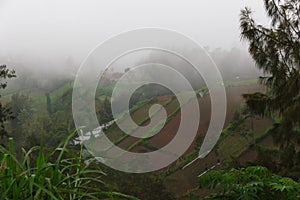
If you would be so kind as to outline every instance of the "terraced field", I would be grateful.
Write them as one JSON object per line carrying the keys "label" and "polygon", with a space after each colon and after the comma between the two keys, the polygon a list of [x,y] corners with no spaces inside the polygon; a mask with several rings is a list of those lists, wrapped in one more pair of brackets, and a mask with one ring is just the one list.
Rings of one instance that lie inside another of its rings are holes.
{"label": "terraced field", "polygon": [[[273,121],[267,118],[261,119],[250,118],[245,121],[243,126],[240,130],[230,134],[229,136],[223,135],[214,149],[207,157],[197,160],[186,168],[182,169],[185,165],[197,157],[198,153],[197,147],[206,133],[210,122],[211,114],[211,103],[209,93],[203,97],[199,97],[198,100],[200,111],[200,119],[196,137],[191,145],[180,159],[169,166],[161,170],[161,175],[165,177],[166,185],[167,189],[173,193],[180,195],[197,186],[198,182],[197,176],[212,166],[221,161],[221,165],[217,167],[223,167],[223,161],[233,156],[237,157],[240,162],[244,163],[256,159],[257,153],[252,147],[254,141],[258,141],[255,145],[263,145],[267,147],[274,148],[271,136],[264,134]],[[146,139],[142,139],[130,136],[124,133],[116,124],[112,124],[105,133],[111,141],[125,150],[140,153],[154,151],[161,148],[169,143],[176,134],[181,120],[182,113],[193,113],[193,107],[188,103],[180,109],[177,99],[170,96],[168,97],[160,98],[142,104],[131,112],[130,116],[135,123],[141,126],[145,126],[150,123],[149,110],[154,104],[159,104],[163,105],[167,113],[168,119],[161,131],[157,134]],[[259,92],[265,90],[260,85],[256,84],[252,81],[246,81],[237,83],[229,83],[225,84],[227,97],[227,109],[226,118],[224,126],[225,131],[230,125],[236,111],[240,109],[243,105],[243,101],[242,94],[247,93]],[[67,92],[71,91],[72,84],[68,83],[63,86],[50,92],[52,101],[60,101],[63,95],[68,94]],[[45,93],[36,92],[34,99],[37,105],[45,105]],[[125,117],[120,120],[123,125],[127,125],[129,118]],[[243,135],[243,130],[254,130],[254,135],[247,135],[247,131]],[[106,96],[101,95],[97,98],[103,100]],[[139,131],[132,128],[132,132]],[[191,118],[195,117],[190,115]]]}
{"label": "terraced field", "polygon": [[[173,164],[169,170],[173,172],[172,168],[176,168],[175,172],[168,175],[166,181],[166,185],[169,190],[177,194],[183,194],[192,188],[196,187],[198,183],[198,175],[221,161],[221,168],[222,166],[222,160],[230,159],[231,156],[243,156],[245,157],[240,159],[253,160],[257,157],[255,153],[244,155],[243,153],[247,151],[253,142],[253,137],[237,133],[228,137],[222,138],[214,149],[207,157],[198,160],[186,168],[182,169],[183,166],[187,163],[184,158],[179,162]],[[224,128],[228,127],[233,118],[235,112],[241,108],[244,103],[241,94],[263,91],[262,87],[256,84],[249,84],[251,85],[239,86],[231,86],[226,88],[227,100],[227,110]],[[198,132],[198,136],[204,136],[208,127],[210,119],[210,100],[209,96],[199,99],[199,103],[201,110],[201,117]],[[246,121],[244,127],[245,130],[249,130],[254,126],[254,138],[261,137],[267,129],[272,123],[272,119],[253,119],[252,122]],[[195,150],[196,144],[194,142],[186,153],[191,155]],[[259,143],[270,142],[270,137],[268,136]]]}
{"label": "terraced field", "polygon": [[[248,130],[253,128],[254,136],[238,135],[231,135],[222,139],[210,154],[206,157],[193,163],[185,169],[181,168],[196,157],[198,152],[197,146],[206,133],[210,122],[211,114],[211,104],[209,95],[206,95],[198,100],[200,111],[200,118],[197,135],[194,141],[181,158],[166,168],[161,170],[162,176],[166,176],[167,189],[178,194],[183,194],[197,185],[198,181],[197,176],[207,169],[216,164],[220,160],[228,159],[232,155],[238,157],[241,162],[247,162],[256,158],[257,152],[250,148],[254,139],[259,139],[259,143],[273,147],[271,136],[262,136],[268,126],[272,124],[272,120],[268,119],[249,119],[245,121],[244,128]],[[116,124],[111,125],[105,132],[109,139],[124,150],[141,153],[154,151],[161,148],[169,143],[176,134],[181,120],[181,115],[183,112],[188,113],[192,113],[193,107],[188,103],[180,109],[177,99],[170,96],[169,98],[161,98],[147,102],[136,109],[130,115],[133,121],[140,126],[144,126],[150,124],[149,109],[155,104],[160,104],[164,106],[168,116],[167,122],[159,133],[147,139],[142,139],[130,136],[122,132]],[[235,112],[243,106],[243,99],[241,95],[245,93],[251,93],[265,90],[259,85],[247,81],[239,84],[235,83],[230,84],[226,84],[227,104],[227,111],[224,129],[229,126],[233,118]],[[67,83],[65,86],[57,90],[51,92],[51,96],[54,101],[71,88]],[[35,101],[45,101],[44,95],[40,95]],[[125,126],[127,123],[128,118],[124,117],[121,121]],[[132,131],[138,131],[133,129]]]}

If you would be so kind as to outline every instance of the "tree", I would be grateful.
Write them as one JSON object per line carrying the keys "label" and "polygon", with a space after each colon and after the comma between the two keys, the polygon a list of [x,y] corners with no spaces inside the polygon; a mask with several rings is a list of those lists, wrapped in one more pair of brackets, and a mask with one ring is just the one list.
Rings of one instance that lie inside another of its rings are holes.
{"label": "tree", "polygon": [[289,148],[293,145],[296,152],[298,151],[297,142],[300,138],[299,130],[300,124],[300,33],[299,19],[300,15],[300,0],[264,0],[265,9],[267,14],[271,19],[271,23],[270,27],[265,27],[256,23],[252,16],[251,10],[247,8],[241,11],[240,20],[241,38],[249,42],[249,52],[256,63],[258,68],[262,70],[265,75],[260,78],[260,83],[266,86],[267,92],[263,93],[245,94],[246,103],[253,112],[258,115],[263,116],[270,113],[279,115],[280,119],[271,130],[275,140],[280,145],[282,149]]}
{"label": "tree", "polygon": [[105,124],[111,121],[112,119],[113,121],[113,115],[111,109],[111,103],[109,99],[107,98],[109,97],[105,97],[105,98],[101,105],[101,110],[97,113],[100,114],[99,119],[100,125]]}
{"label": "tree", "polygon": [[16,93],[11,96],[11,101],[8,105],[10,106],[10,109],[14,117],[15,118],[11,120],[12,128],[14,129],[18,129],[19,126],[20,128],[21,123],[18,117],[22,111],[26,110],[31,113],[32,113],[32,101],[29,96],[25,94]]}
{"label": "tree", "polygon": [[49,115],[51,116],[52,114],[52,107],[50,93],[47,93],[45,94],[46,98],[47,110]]}
{"label": "tree", "polygon": [[[20,115],[23,113],[27,113],[27,120],[31,120],[30,114],[34,113],[33,112],[32,101],[29,96],[25,94],[16,93],[11,96],[11,101],[6,105],[9,106],[9,107],[13,117],[14,118],[9,121],[10,126],[9,127],[9,132],[8,136],[14,138],[15,143],[18,147],[22,147],[25,144],[26,140],[26,134],[23,129],[22,126],[23,121],[21,121]],[[17,153],[19,156],[22,155],[21,149],[18,149]]]}
{"label": "tree", "polygon": [[130,69],[129,67],[128,67],[127,68],[126,67],[124,71],[125,73],[131,70]]}
{"label": "tree", "polygon": [[[12,118],[12,114],[9,108],[3,106],[3,105],[0,100],[0,137],[7,135],[7,132],[4,125],[6,121]],[[10,70],[5,66],[7,65],[0,65],[0,89],[5,89],[7,86],[7,82],[6,80],[11,78],[16,77],[15,72],[14,70]],[[1,99],[1,94],[0,97]]]}

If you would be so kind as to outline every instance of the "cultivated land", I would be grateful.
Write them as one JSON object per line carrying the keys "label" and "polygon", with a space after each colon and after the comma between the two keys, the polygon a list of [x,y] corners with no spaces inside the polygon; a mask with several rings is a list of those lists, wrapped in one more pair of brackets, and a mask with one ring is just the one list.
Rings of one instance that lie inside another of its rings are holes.
{"label": "cultivated land", "polygon": [[[207,157],[198,160],[184,169],[181,168],[187,164],[198,156],[199,145],[204,138],[210,122],[211,110],[210,96],[206,93],[204,97],[198,97],[198,101],[200,110],[200,120],[196,137],[191,145],[180,159],[169,166],[159,171],[164,178],[168,190],[178,195],[184,194],[198,185],[198,175],[202,173],[207,169],[215,165],[220,161],[220,165],[215,168],[221,168],[226,167],[226,163],[231,161],[232,156],[237,159],[242,163],[246,163],[254,160],[257,156],[257,151],[253,148],[253,144],[267,148],[274,149],[273,141],[271,136],[264,134],[273,122],[271,118],[258,119],[249,117],[243,121],[242,125],[235,127],[233,126],[234,116],[237,111],[241,111],[244,105],[242,94],[247,93],[259,92],[265,89],[253,80],[248,81],[231,82],[225,83],[227,98],[227,110],[223,133],[218,143]],[[139,153],[154,151],[168,144],[176,134],[180,123],[182,113],[192,113],[193,108],[188,102],[180,109],[177,99],[171,96],[163,96],[144,103],[131,112],[131,116],[134,122],[141,126],[149,125],[149,110],[152,105],[157,104],[164,106],[168,116],[166,123],[161,131],[152,137],[146,139],[142,139],[130,136],[122,132],[116,124],[111,125],[105,133],[112,142],[125,150]],[[56,89],[49,91],[52,101],[56,103],[65,101],[71,97],[72,91],[72,83],[67,83]],[[36,89],[28,91],[36,108],[40,108],[46,104],[45,97],[45,92]],[[99,102],[103,101],[107,96],[100,94],[96,99],[96,110],[99,110],[101,106]],[[123,117],[122,123],[126,124],[127,118]],[[9,99],[11,94],[9,92],[4,99]],[[68,106],[72,105],[68,101]],[[199,191],[202,193],[206,191]]]}
{"label": "cultivated land", "polygon": [[[201,115],[197,135],[193,143],[179,160],[172,164],[168,167],[160,171],[165,178],[166,186],[168,190],[179,195],[183,194],[197,186],[198,180],[197,176],[209,168],[215,165],[220,161],[220,165],[217,168],[225,167],[226,163],[230,161],[232,157],[236,158],[243,162],[253,161],[257,157],[257,152],[252,148],[254,141],[258,141],[254,144],[259,145],[263,144],[274,147],[271,136],[265,134],[267,128],[272,124],[273,120],[269,118],[260,119],[250,118],[245,119],[242,125],[235,128],[231,128],[234,115],[237,111],[241,110],[244,105],[242,94],[247,93],[259,92],[265,90],[259,85],[252,82],[243,81],[239,84],[235,83],[226,84],[227,104],[227,109],[226,118],[224,126],[224,131],[218,143],[213,150],[207,157],[198,160],[184,169],[181,168],[198,156],[198,152],[197,143],[203,139],[209,126],[211,106],[209,93],[198,99]],[[179,102],[175,98],[171,98],[160,101],[154,100],[142,106],[131,114],[132,119],[138,124],[143,126],[149,123],[148,111],[151,106],[158,103],[164,106],[168,114],[168,119],[163,129],[157,134],[152,137],[146,139],[142,139],[126,135],[115,125],[111,126],[106,133],[110,139],[116,143],[121,148],[134,152],[150,152],[160,148],[168,144],[174,137],[178,129],[182,112],[192,113],[193,107],[188,103],[179,109]],[[252,130],[254,134],[249,134]],[[123,122],[126,123],[126,118]]]}

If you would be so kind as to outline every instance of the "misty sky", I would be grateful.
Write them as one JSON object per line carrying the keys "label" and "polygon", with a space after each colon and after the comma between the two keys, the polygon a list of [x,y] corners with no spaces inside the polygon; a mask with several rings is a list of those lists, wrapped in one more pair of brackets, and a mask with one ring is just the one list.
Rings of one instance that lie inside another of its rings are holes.
{"label": "misty sky", "polygon": [[229,49],[235,46],[240,47],[246,47],[240,42],[239,29],[239,13],[241,9],[246,6],[252,8],[255,12],[255,18],[264,25],[267,21],[264,12],[262,0],[228,0],[224,1],[218,0],[193,0],[188,1],[164,0],[93,0],[35,0],[20,1],[8,0],[0,0],[0,55],[13,58],[17,56],[41,59],[64,58],[71,56],[81,62],[87,55],[97,44],[114,35],[124,31],[142,27],[158,27],[170,29],[178,31],[191,37],[203,46],[208,46],[212,48],[220,47]]}

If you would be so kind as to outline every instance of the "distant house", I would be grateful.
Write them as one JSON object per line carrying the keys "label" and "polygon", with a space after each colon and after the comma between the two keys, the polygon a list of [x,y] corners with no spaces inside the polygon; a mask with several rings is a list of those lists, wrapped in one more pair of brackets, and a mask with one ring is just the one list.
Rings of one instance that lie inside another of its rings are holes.
{"label": "distant house", "polygon": [[204,92],[200,91],[198,94],[199,97],[203,98],[204,96]]}

